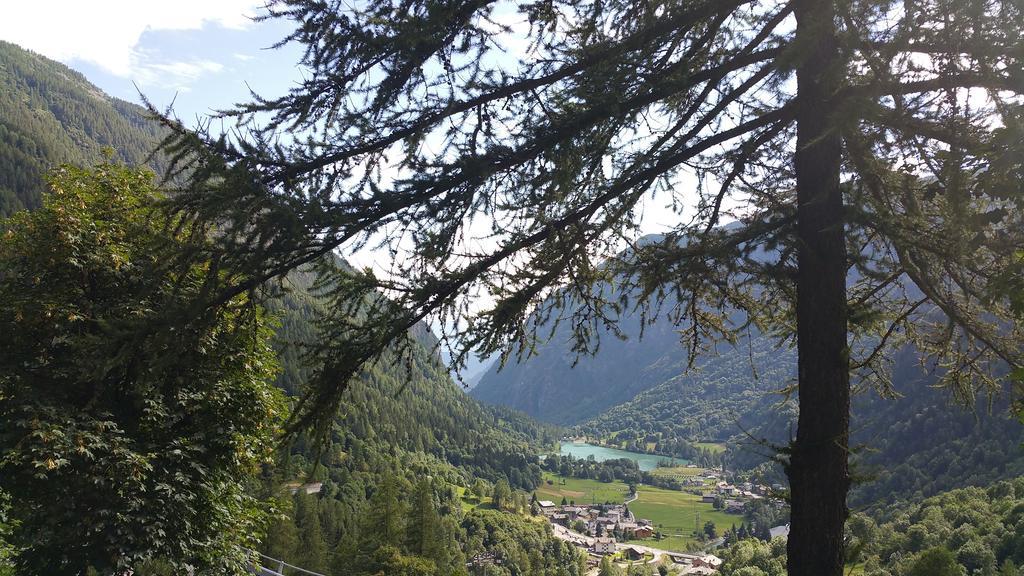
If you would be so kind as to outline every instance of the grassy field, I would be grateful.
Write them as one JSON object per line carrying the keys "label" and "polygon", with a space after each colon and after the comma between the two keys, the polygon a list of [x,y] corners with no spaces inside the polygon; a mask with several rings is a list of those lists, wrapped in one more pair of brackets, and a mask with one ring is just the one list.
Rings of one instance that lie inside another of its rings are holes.
{"label": "grassy field", "polygon": [[688,477],[699,475],[705,472],[706,469],[697,467],[677,466],[671,467],[658,467],[651,471],[651,474],[660,477],[673,477],[677,479],[682,480]]}
{"label": "grassy field", "polygon": [[[639,498],[628,505],[636,517],[648,519],[667,537],[660,541],[650,539],[638,541],[650,546],[675,551],[686,551],[694,548],[697,541],[691,536],[699,515],[699,528],[703,529],[704,522],[713,521],[719,533],[740,522],[743,517],[714,510],[712,505],[701,501],[700,497],[692,494],[643,485],[639,487]],[[559,505],[563,497],[578,504],[602,503],[607,502],[622,503],[627,497],[627,486],[621,482],[603,483],[595,480],[568,478],[564,479],[546,473],[544,477],[545,482],[535,491],[539,500],[550,500]],[[548,479],[552,481],[551,485],[547,484]]]}
{"label": "grassy field", "polygon": [[461,486],[454,486],[457,495],[460,501],[461,508],[465,512],[467,512],[477,508],[494,508],[492,500],[490,497],[478,498],[469,494],[466,488]]}
{"label": "grassy field", "polygon": [[[620,481],[605,483],[594,480],[587,479],[567,478],[563,479],[545,472],[544,483],[536,489],[537,499],[542,500],[550,500],[559,505],[563,497],[580,505],[595,503],[599,504],[607,502],[620,503],[624,501],[628,494],[628,487]],[[549,479],[553,484],[548,484]]]}
{"label": "grassy field", "polygon": [[726,445],[722,443],[706,442],[693,443],[695,447],[700,448],[707,449],[713,453],[720,453],[726,451]]}
{"label": "grassy field", "polygon": [[659,542],[649,542],[649,545],[669,550],[685,551],[697,541],[691,536],[696,526],[701,529],[708,520],[714,523],[719,534],[742,520],[741,516],[728,514],[715,510],[711,504],[703,503],[700,497],[692,494],[646,486],[641,486],[639,490],[639,498],[628,506],[636,517],[649,519],[667,537]]}

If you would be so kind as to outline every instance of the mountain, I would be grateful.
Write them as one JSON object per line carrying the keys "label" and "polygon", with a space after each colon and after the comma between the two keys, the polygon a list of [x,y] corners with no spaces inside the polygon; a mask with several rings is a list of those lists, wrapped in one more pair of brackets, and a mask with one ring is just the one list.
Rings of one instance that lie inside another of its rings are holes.
{"label": "mountain", "polygon": [[[574,366],[576,356],[568,345],[570,328],[564,324],[559,326],[548,343],[539,347],[535,356],[520,364],[511,360],[503,368],[495,362],[471,392],[472,396],[486,403],[504,405],[522,411],[540,420],[560,425],[575,425],[597,416],[609,408],[630,400],[643,392],[684,372],[686,360],[680,354],[681,348],[675,326],[667,322],[660,322],[645,328],[644,339],[619,340],[606,330],[602,334],[601,347],[595,356],[584,358]],[[640,320],[635,317],[626,317],[620,327],[627,334],[640,334]]]}
{"label": "mountain", "polygon": [[[722,344],[687,368],[687,355],[673,323],[663,317],[646,326],[640,339],[638,318],[627,316],[620,326],[628,338],[622,341],[604,329],[598,355],[575,359],[566,329],[560,328],[525,361],[492,368],[470,394],[484,401],[509,406],[548,422],[572,427],[575,433],[614,447],[692,459],[699,454],[699,442],[727,443],[729,449],[726,459],[732,468],[763,469],[772,446],[785,446],[797,428],[795,402],[781,394],[796,382],[796,352],[751,329],[735,346]],[[853,457],[856,474],[863,477],[851,495],[852,505],[878,505],[904,498],[916,498],[967,485],[982,485],[1024,473],[1024,426],[1009,413],[1007,399],[996,399],[990,412],[983,397],[978,408],[955,405],[947,391],[937,388],[936,367],[922,366],[915,351],[905,348],[894,355],[893,378],[897,398],[882,398],[873,390],[861,390],[853,399],[852,444],[858,448]],[[770,474],[781,481],[781,469]]]}
{"label": "mountain", "polygon": [[[107,146],[117,159],[132,165],[145,162],[158,143],[160,130],[143,107],[109,97],[80,74],[66,66],[0,40],[0,161],[0,215],[39,205],[47,171],[62,162],[88,164],[100,160]],[[342,417],[345,426],[402,449],[444,453],[451,461],[471,463],[480,456],[475,452],[497,453],[500,446],[517,444],[522,459],[536,450],[524,447],[527,440],[553,441],[555,429],[542,427],[507,409],[482,406],[462,393],[443,371],[443,367],[425,349],[418,351],[417,364],[406,393],[397,393],[406,379],[404,370],[380,364],[367,372],[366,386],[353,386],[348,393],[349,412]],[[268,304],[280,316],[277,340],[283,367],[277,384],[289,394],[297,394],[309,372],[302,364],[299,343],[315,338],[313,319],[322,305],[310,292],[313,276],[297,272],[287,279],[290,290]],[[421,338],[430,339],[428,328],[421,326]],[[494,479],[493,470],[483,476]],[[509,433],[498,432],[505,425]]]}
{"label": "mountain", "polygon": [[38,207],[45,184],[45,175],[51,168],[62,163],[90,165],[101,159],[105,148],[109,148],[116,158],[130,165],[142,165],[158,143],[160,132],[144,108],[109,96],[87,81],[84,76],[62,64],[45,58],[10,43],[0,41],[0,218],[21,209]]}
{"label": "mountain", "polygon": [[[484,405],[466,395],[449,376],[445,365],[431,353],[433,335],[422,325],[416,338],[424,344],[413,350],[412,366],[386,358],[368,368],[362,378],[345,392],[343,409],[337,420],[335,443],[346,453],[356,444],[432,455],[467,472],[467,479],[482,478],[491,482],[506,477],[514,488],[532,489],[540,482],[536,453],[557,441],[559,430],[555,427],[541,424],[509,408]],[[301,346],[316,339],[315,318],[322,312],[323,303],[311,292],[312,275],[299,272],[288,277],[288,292],[269,304],[281,321],[276,340],[283,368],[277,384],[291,395],[299,394],[309,373],[301,360]]]}

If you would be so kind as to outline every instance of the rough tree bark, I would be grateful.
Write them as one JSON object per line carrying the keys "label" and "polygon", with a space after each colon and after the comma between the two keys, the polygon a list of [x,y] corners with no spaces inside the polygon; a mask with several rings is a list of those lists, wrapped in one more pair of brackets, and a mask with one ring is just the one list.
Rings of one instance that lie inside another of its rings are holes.
{"label": "rough tree bark", "polygon": [[799,413],[797,434],[787,471],[791,488],[791,531],[788,543],[788,571],[791,576],[841,576],[843,567],[843,529],[847,515],[846,498],[848,490],[849,368],[847,337],[846,284],[846,252],[844,240],[843,203],[840,185],[841,137],[831,121],[834,111],[828,102],[842,82],[832,1],[800,0],[795,4],[797,45],[803,53],[797,69],[798,127],[795,163],[798,210],[798,245],[797,304]]}

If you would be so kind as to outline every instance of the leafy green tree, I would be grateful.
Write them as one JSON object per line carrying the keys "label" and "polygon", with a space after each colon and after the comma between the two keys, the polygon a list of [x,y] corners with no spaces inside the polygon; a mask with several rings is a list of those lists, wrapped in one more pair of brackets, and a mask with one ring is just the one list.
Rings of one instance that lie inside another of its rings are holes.
{"label": "leafy green tree", "polygon": [[954,554],[946,548],[936,547],[922,552],[914,561],[907,575],[908,576],[963,576],[964,572],[963,568],[958,564]]}
{"label": "leafy green tree", "polygon": [[284,411],[281,395],[270,385],[275,366],[263,313],[248,294],[240,294],[199,315],[186,312],[200,296],[205,280],[221,273],[213,261],[200,259],[187,268],[166,266],[166,253],[202,252],[207,243],[187,223],[177,228],[161,228],[146,208],[159,199],[149,172],[104,163],[93,169],[63,167],[54,173],[42,209],[19,213],[0,224],[0,395],[0,490],[11,495],[12,543],[20,550],[15,560],[18,574],[81,574],[91,567],[102,573],[122,572],[145,560],[158,557],[181,571],[186,564],[229,571],[243,568],[240,546],[255,547],[264,528],[267,506],[256,497],[252,478],[273,455],[273,442]]}
{"label": "leafy green tree", "polygon": [[600,562],[598,576],[621,576],[621,570],[613,564],[608,556],[603,556]]}
{"label": "leafy green tree", "polygon": [[14,571],[13,560],[14,550],[8,541],[12,527],[9,517],[9,497],[4,493],[0,491],[0,576],[14,576]]}
{"label": "leafy green tree", "polygon": [[[310,78],[284,96],[243,104],[235,117],[253,131],[196,135],[175,124],[167,148],[189,180],[174,198],[173,214],[217,226],[223,265],[247,272],[244,282],[225,282],[211,293],[215,303],[343,248],[377,241],[402,254],[386,276],[367,271],[325,271],[324,285],[332,286],[327,335],[312,353],[320,365],[292,428],[313,427],[325,438],[341,397],[338,383],[356,379],[368,362],[408,343],[410,329],[429,316],[453,330],[456,364],[472,353],[528,353],[558,319],[571,325],[573,352],[593,352],[624,311],[666,312],[679,323],[691,359],[720,339],[735,342],[750,323],[791,338],[798,350],[796,439],[781,455],[791,487],[792,515],[788,562],[791,576],[840,576],[847,509],[851,371],[887,391],[886,347],[911,341],[942,362],[945,381],[964,397],[979,383],[994,384],[991,370],[1000,360],[1018,366],[1018,330],[1005,334],[1005,301],[987,301],[987,279],[1010,261],[1021,230],[1019,146],[1024,136],[1020,77],[1024,20],[1017,0],[839,0],[658,2],[550,0],[513,2],[527,20],[526,51],[518,60],[504,49],[494,3],[457,0],[391,0],[348,8],[313,0],[281,0],[270,6],[270,15],[293,19]],[[649,242],[635,243],[639,218],[652,198],[680,209],[672,229]],[[629,298],[607,298],[610,283],[628,288]],[[468,315],[480,293],[493,304]],[[379,289],[395,298],[366,302]],[[734,227],[719,226],[729,214],[740,217]],[[685,166],[697,173],[691,184],[680,174]]]}
{"label": "leafy green tree", "polygon": [[508,508],[512,505],[512,491],[507,480],[501,478],[495,483],[492,494],[492,500],[496,509],[501,510]]}

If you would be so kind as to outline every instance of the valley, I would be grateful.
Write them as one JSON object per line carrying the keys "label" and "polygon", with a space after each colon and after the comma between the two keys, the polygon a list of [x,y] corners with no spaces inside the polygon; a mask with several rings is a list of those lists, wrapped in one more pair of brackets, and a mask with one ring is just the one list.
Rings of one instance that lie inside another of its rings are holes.
{"label": "valley", "polygon": [[[496,39],[520,30],[491,2],[410,1],[360,4],[295,1],[232,32],[278,18],[298,27],[287,43],[306,46],[301,80],[281,99],[255,100],[231,114],[193,126],[108,94],[75,69],[0,38],[0,576],[299,576],[1019,576],[1024,573],[1024,228],[1024,89],[990,111],[933,116],[932,109],[960,101],[950,78],[887,70],[902,61],[889,52],[863,56],[891,39],[888,24],[914,12],[901,41],[940,13],[958,43],[954,61],[997,76],[1020,64],[1016,48],[981,67],[995,43],[1019,44],[1024,11],[998,3],[805,3],[514,2],[533,38],[522,60]],[[183,81],[229,68],[219,61],[183,61],[150,68]],[[947,30],[926,28],[911,48],[940,54]],[[654,191],[673,220],[672,227],[642,221]],[[828,50],[849,51],[824,72],[805,69]],[[805,51],[809,20],[832,34]],[[831,133],[819,107],[851,114]],[[1011,93],[1019,78],[999,76],[990,84]],[[873,21],[875,37],[859,38],[861,20]],[[132,64],[158,53],[132,49]],[[848,11],[807,15],[817,5]],[[677,180],[684,167],[701,178]]]}

